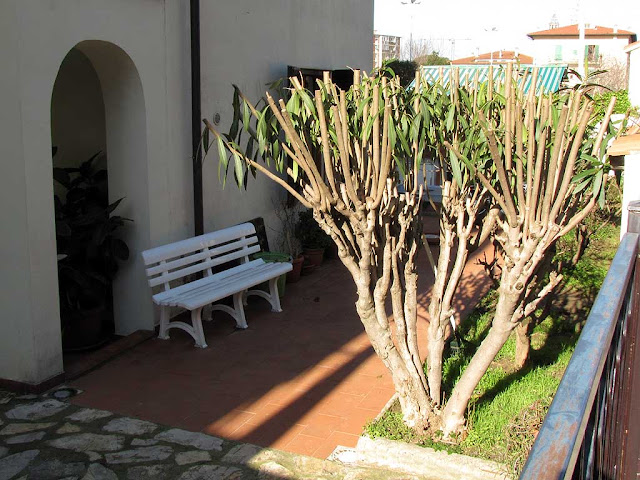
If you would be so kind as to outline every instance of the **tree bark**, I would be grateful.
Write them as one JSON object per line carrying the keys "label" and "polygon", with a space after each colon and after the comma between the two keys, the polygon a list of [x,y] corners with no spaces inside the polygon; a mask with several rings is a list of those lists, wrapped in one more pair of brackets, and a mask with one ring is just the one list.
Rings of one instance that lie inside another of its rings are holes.
{"label": "tree bark", "polygon": [[440,405],[442,401],[442,394],[441,390],[442,380],[443,358],[446,336],[445,331],[436,321],[432,321],[429,325],[428,341],[427,376],[430,393],[433,401],[436,405]]}
{"label": "tree bark", "polygon": [[374,349],[390,372],[402,410],[405,423],[419,431],[427,427],[432,416],[433,410],[431,402],[423,383],[420,372],[413,362],[404,361],[394,343],[390,329],[381,327],[376,318],[375,309],[372,297],[368,291],[359,291],[356,306],[359,316]]}
{"label": "tree bark", "polygon": [[463,432],[465,424],[465,413],[470,399],[475,388],[504,344],[505,344],[516,325],[510,321],[511,317],[519,302],[519,295],[515,292],[508,292],[501,295],[496,308],[496,314],[489,332],[474,355],[455,387],[443,411],[441,421],[441,429],[445,438]]}

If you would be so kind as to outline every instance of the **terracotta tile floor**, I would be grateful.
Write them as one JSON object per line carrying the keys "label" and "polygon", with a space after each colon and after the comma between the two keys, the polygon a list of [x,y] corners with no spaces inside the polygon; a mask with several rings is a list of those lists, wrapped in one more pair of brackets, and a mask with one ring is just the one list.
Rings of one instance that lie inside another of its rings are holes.
{"label": "terracotta tile floor", "polygon": [[[194,431],[202,431],[222,437],[324,458],[338,445],[354,446],[366,422],[376,416],[393,395],[394,390],[390,376],[371,348],[355,311],[355,289],[348,273],[338,260],[331,260],[297,283],[287,285],[281,314],[271,313],[266,302],[253,297],[247,308],[248,330],[234,331],[232,319],[217,311],[214,321],[204,323],[209,349],[194,348],[192,339],[180,330],[172,330],[170,341],[150,339],[71,384],[85,391],[74,399],[75,404],[108,410]],[[463,281],[462,295],[456,300],[460,306],[468,311],[488,288],[488,282],[483,270],[472,262]],[[420,295],[420,331],[423,339],[426,323],[427,295]],[[426,263],[420,265],[421,275],[420,292],[426,292],[431,280]]]}

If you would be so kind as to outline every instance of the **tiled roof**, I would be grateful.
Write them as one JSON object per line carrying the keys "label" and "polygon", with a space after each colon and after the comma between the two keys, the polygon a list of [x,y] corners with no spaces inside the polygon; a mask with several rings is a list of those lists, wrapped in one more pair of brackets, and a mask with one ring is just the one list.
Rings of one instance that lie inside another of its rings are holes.
{"label": "tiled roof", "polygon": [[637,42],[631,43],[624,48],[624,52],[627,53],[628,53],[639,48],[640,48],[640,41],[635,41]]}
{"label": "tiled roof", "polygon": [[[616,37],[633,37],[635,41],[636,34],[630,31],[601,26],[585,27],[585,37]],[[542,37],[579,37],[579,28],[578,24],[571,25],[530,33],[527,35],[531,38]]]}
{"label": "tiled roof", "polygon": [[522,65],[533,64],[533,57],[523,54],[519,54],[514,51],[507,51],[503,50],[492,52],[484,53],[477,56],[473,56],[461,58],[452,61],[451,64],[456,65],[463,65],[486,64],[490,63],[491,61],[495,64],[517,61]]}

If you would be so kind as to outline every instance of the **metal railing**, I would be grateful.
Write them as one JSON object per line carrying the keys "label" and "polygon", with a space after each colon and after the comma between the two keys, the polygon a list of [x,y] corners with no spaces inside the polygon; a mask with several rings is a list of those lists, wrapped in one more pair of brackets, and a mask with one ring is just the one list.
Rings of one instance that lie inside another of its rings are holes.
{"label": "metal railing", "polygon": [[639,336],[640,284],[640,272],[638,260],[638,233],[626,233],[623,238],[592,308],[561,382],[521,474],[520,480],[575,479],[636,479],[640,433],[640,355],[636,355],[636,342]]}

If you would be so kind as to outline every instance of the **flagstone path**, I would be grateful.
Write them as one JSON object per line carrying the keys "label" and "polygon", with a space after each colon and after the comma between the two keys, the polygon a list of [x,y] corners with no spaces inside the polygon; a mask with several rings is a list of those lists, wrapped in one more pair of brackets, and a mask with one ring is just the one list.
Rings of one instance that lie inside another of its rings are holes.
{"label": "flagstone path", "polygon": [[387,470],[345,466],[343,464],[221,439],[207,434],[163,426],[152,422],[121,416],[107,411],[81,407],[46,396],[16,396],[0,390],[0,480],[81,480],[144,480],[148,479],[213,480],[343,479],[348,480],[427,480],[427,477],[395,473]]}

